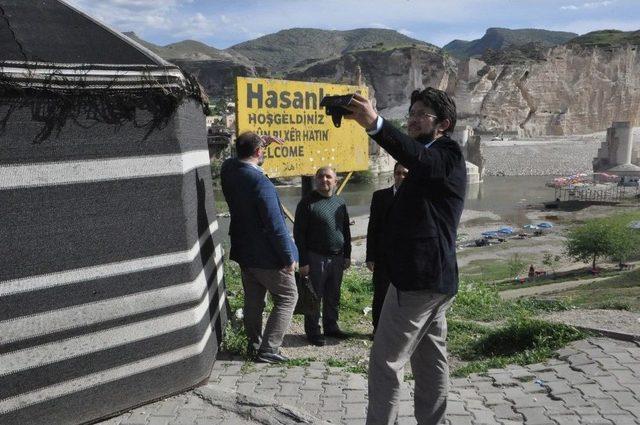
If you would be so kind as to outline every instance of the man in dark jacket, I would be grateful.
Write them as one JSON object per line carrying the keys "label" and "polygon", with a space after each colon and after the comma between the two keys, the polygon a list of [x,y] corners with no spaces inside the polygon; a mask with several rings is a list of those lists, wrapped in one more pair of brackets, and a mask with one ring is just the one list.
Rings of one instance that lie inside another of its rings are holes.
{"label": "man in dark jacket", "polygon": [[294,225],[294,239],[300,253],[300,275],[308,275],[315,291],[319,296],[322,307],[322,326],[323,334],[319,331],[320,311],[305,315],[305,332],[310,343],[317,346],[325,345],[325,336],[340,338],[348,337],[338,327],[340,294],[343,271],[350,266],[351,240],[348,214],[345,201],[333,193],[337,183],[336,171],[331,167],[327,166],[319,168],[315,175],[315,190],[299,202],[296,211]]}
{"label": "man in dark jacket", "polygon": [[367,231],[366,258],[366,266],[373,274],[372,280],[374,292],[372,306],[372,322],[374,329],[374,334],[377,327],[384,299],[390,283],[389,274],[384,259],[385,253],[384,240],[384,233],[386,217],[393,202],[394,197],[407,174],[408,170],[396,161],[394,168],[394,184],[389,188],[378,190],[373,193],[370,209],[370,214]]}
{"label": "man in dark jacket", "polygon": [[[244,294],[244,325],[248,340],[250,353],[255,354],[256,361],[278,363],[289,360],[278,352],[284,336],[290,324],[297,299],[297,291],[294,274],[298,259],[297,249],[288,231],[276,189],[260,168],[264,158],[264,151],[268,143],[277,139],[248,132],[239,136],[236,141],[237,158],[226,159],[221,168],[221,183],[223,192],[229,207],[231,218],[229,233],[231,241],[230,259],[240,264]],[[262,333],[262,315],[267,291],[271,294],[275,304]]]}
{"label": "man in dark jacket", "polygon": [[448,385],[448,367],[446,353],[446,324],[445,313],[458,290],[458,272],[455,247],[457,228],[463,209],[466,186],[466,171],[465,162],[459,145],[448,137],[456,122],[456,107],[452,99],[441,90],[428,88],[411,94],[408,124],[408,136],[377,115],[369,100],[359,95],[355,96],[348,108],[354,113],[346,117],[357,121],[377,143],[408,169],[409,173],[397,193],[388,215],[384,235],[387,263],[392,284],[387,292],[371,352],[369,368],[369,394],[367,424],[393,424],[397,416],[399,387],[403,379],[404,365],[410,360],[415,379],[414,410],[419,425],[438,425],[445,416]]}

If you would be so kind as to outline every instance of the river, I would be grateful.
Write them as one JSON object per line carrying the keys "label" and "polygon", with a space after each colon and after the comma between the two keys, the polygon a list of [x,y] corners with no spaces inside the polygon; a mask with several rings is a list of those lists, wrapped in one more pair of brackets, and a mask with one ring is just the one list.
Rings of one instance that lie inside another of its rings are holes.
{"label": "river", "polygon": [[[520,226],[529,222],[525,215],[527,204],[537,204],[554,200],[554,190],[545,186],[546,182],[553,178],[549,176],[486,176],[481,184],[469,186],[465,203],[465,209],[480,211],[489,211],[500,216],[507,223]],[[368,216],[372,192],[378,189],[390,186],[392,182],[392,175],[387,175],[366,183],[348,183],[341,195],[345,200],[351,217]],[[293,213],[300,198],[300,186],[284,186],[277,189],[285,207]],[[219,226],[225,236],[228,231],[229,217],[219,217]],[[221,199],[222,193],[220,189],[216,188],[215,193],[216,199]]]}

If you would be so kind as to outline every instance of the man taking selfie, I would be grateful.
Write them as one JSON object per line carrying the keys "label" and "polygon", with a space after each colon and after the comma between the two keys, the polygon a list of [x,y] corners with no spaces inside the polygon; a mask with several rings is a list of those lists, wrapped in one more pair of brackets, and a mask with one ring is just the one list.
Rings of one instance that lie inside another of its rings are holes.
{"label": "man taking selfie", "polygon": [[410,361],[415,379],[414,412],[419,425],[438,425],[445,416],[448,385],[448,367],[446,349],[446,312],[458,290],[458,272],[455,247],[457,228],[463,209],[466,186],[466,172],[465,161],[459,145],[448,136],[456,125],[456,107],[454,101],[444,92],[431,87],[411,94],[407,136],[377,114],[369,100],[356,94],[347,108],[353,113],[344,117],[354,120],[363,127],[374,140],[409,171],[398,191],[388,214],[384,234],[387,266],[391,283],[385,299],[370,356],[369,373],[369,391],[367,425],[393,424],[397,417],[399,391],[405,364]]}

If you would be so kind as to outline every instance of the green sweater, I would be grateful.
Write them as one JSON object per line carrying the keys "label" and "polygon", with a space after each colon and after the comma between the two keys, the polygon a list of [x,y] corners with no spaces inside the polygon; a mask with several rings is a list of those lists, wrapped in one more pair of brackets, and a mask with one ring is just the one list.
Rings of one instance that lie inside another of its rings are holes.
{"label": "green sweater", "polygon": [[315,191],[301,200],[297,206],[294,225],[294,238],[299,251],[300,267],[308,264],[308,251],[323,255],[330,255],[341,254],[346,258],[350,258],[351,250],[351,238],[349,226],[349,218],[345,202],[341,197],[334,195],[328,198],[324,197]]}

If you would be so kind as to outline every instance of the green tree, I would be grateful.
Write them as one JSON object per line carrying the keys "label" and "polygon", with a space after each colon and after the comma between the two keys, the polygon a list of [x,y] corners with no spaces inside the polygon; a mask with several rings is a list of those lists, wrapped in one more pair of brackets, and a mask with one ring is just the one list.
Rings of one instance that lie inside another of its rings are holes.
{"label": "green tree", "polygon": [[611,230],[611,225],[605,219],[594,219],[586,222],[584,225],[571,229],[568,234],[566,244],[566,249],[567,255],[578,260],[587,263],[592,260],[592,268],[596,269],[596,261],[600,258],[606,258],[611,254],[614,248],[614,244],[613,239],[610,234]]}
{"label": "green tree", "polygon": [[622,264],[630,258],[640,253],[640,230],[629,228],[629,224],[637,217],[637,214],[621,214],[610,219],[611,232],[610,236],[613,240],[613,245],[612,250],[609,256],[612,260]]}
{"label": "green tree", "polygon": [[621,263],[640,252],[640,233],[628,226],[638,216],[637,212],[631,214],[621,214],[611,217],[588,220],[584,225],[571,229],[567,237],[566,250],[568,255],[578,260],[586,262],[592,261],[592,268],[596,267],[597,258],[609,258],[614,261]]}

